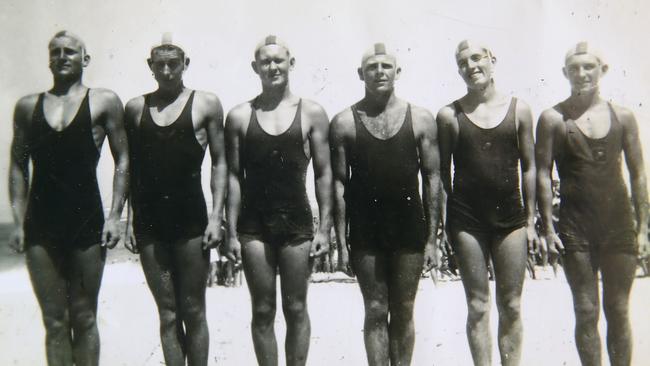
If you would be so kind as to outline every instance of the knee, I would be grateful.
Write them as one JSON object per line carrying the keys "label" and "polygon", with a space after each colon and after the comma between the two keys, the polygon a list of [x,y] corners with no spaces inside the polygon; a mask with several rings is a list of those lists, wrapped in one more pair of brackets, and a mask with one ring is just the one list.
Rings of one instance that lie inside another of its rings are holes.
{"label": "knee", "polygon": [[284,317],[289,322],[299,321],[305,317],[307,313],[307,308],[306,304],[304,300],[285,300],[282,305]]}
{"label": "knee", "polygon": [[490,307],[489,297],[485,296],[479,296],[468,299],[468,322],[473,323],[477,323],[488,318],[489,317]]}
{"label": "knee", "polygon": [[161,332],[164,332],[175,329],[177,325],[177,314],[176,309],[172,307],[166,308],[160,308],[159,310],[160,328]]}
{"label": "knee", "polygon": [[574,304],[574,308],[576,319],[576,323],[580,325],[590,325],[594,326],[597,324],[599,317],[599,308],[598,304],[593,302],[587,301],[584,301]]}
{"label": "knee", "polygon": [[43,321],[46,332],[49,335],[58,335],[65,334],[69,333],[70,329],[70,325],[68,316],[66,312],[43,314]]}
{"label": "knee", "polygon": [[613,322],[620,321],[626,321],[628,317],[629,309],[629,305],[627,299],[607,299],[604,303],[604,313],[609,325]]}
{"label": "knee", "polygon": [[266,301],[262,302],[254,303],[252,309],[253,314],[252,319],[253,326],[271,326],[275,319],[276,310],[276,306],[274,302],[270,301]]}
{"label": "knee", "polygon": [[507,320],[512,321],[516,320],[520,318],[521,310],[521,302],[519,296],[510,296],[499,300],[497,303],[499,314],[499,318],[503,320]]}
{"label": "knee", "polygon": [[390,303],[390,314],[391,324],[395,321],[401,322],[405,322],[409,321],[413,318],[414,300],[404,300],[406,301],[394,302]]}
{"label": "knee", "polygon": [[365,316],[366,320],[371,322],[378,323],[386,322],[388,318],[389,311],[389,307],[387,301],[383,300],[370,300],[365,303]]}
{"label": "knee", "polygon": [[71,315],[71,324],[73,329],[76,333],[83,332],[96,327],[96,317],[95,312],[89,309],[73,311]]}
{"label": "knee", "polygon": [[197,299],[186,298],[180,305],[180,310],[183,321],[189,325],[197,323],[205,320],[205,309],[204,302]]}

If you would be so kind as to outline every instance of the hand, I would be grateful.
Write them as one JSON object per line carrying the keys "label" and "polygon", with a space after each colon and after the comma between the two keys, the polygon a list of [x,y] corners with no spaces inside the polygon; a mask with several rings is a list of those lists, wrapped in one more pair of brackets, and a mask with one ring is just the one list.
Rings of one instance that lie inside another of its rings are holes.
{"label": "hand", "polygon": [[560,255],[564,253],[564,246],[558,235],[554,231],[546,234],[545,239],[545,244],[547,248],[548,252],[548,262],[554,267],[556,265]]}
{"label": "hand", "polygon": [[534,256],[540,246],[540,239],[535,228],[534,224],[532,225],[528,225],[526,226],[526,230],[528,250],[528,255],[530,256]]}
{"label": "hand", "polygon": [[18,225],[13,231],[10,236],[9,243],[10,246],[15,252],[20,253],[24,252],[25,247],[24,238],[24,231],[22,225]]}
{"label": "hand", "polygon": [[225,235],[225,230],[222,226],[220,220],[210,220],[205,230],[203,238],[203,242],[202,246],[203,250],[208,250],[211,248],[215,248],[223,242]]}
{"label": "hand", "polygon": [[351,264],[349,258],[349,253],[347,247],[348,246],[341,246],[341,249],[339,250],[338,261],[338,266],[337,271],[343,272],[344,273],[350,277],[354,277],[354,275]]}
{"label": "hand", "polygon": [[330,244],[329,240],[329,236],[317,233],[312,241],[310,249],[310,255],[309,253],[310,258],[315,258],[320,256],[328,252]]}
{"label": "hand", "polygon": [[138,254],[138,249],[134,233],[133,232],[133,227],[132,223],[127,223],[125,232],[124,243],[125,248],[134,254]]}
{"label": "hand", "polygon": [[235,268],[239,268],[242,262],[241,257],[241,244],[237,237],[229,237],[225,242],[225,254],[228,259],[234,264]]}
{"label": "hand", "polygon": [[437,245],[436,244],[435,240],[431,240],[433,241],[428,241],[425,247],[424,254],[423,271],[428,272],[433,269],[437,270],[440,269],[442,260],[442,254]]}
{"label": "hand", "polygon": [[119,241],[121,236],[119,220],[115,219],[107,219],[104,224],[102,235],[102,240],[101,245],[111,249],[115,247]]}
{"label": "hand", "polygon": [[639,257],[644,258],[650,256],[650,244],[648,240],[648,237],[647,232],[640,231],[637,235],[637,242],[639,249]]}

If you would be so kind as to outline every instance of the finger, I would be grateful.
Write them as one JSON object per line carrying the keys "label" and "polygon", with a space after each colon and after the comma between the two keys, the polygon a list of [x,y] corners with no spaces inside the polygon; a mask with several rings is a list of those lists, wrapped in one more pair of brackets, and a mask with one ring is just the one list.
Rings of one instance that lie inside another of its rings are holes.
{"label": "finger", "polygon": [[101,242],[101,246],[106,246],[108,239],[109,234],[108,231],[103,231],[102,234]]}

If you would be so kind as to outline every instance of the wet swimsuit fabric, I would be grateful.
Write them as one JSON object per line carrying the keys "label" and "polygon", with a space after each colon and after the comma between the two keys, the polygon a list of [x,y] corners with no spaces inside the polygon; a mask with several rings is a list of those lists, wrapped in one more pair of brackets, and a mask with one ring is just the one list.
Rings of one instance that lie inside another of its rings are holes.
{"label": "wet swimsuit fabric", "polygon": [[192,118],[192,107],[195,93],[193,90],[179,117],[168,126],[159,126],[154,122],[149,109],[151,95],[145,95],[144,107],[139,127],[133,129],[131,142],[132,196],[134,218],[133,222],[136,239],[145,237],[166,242],[185,240],[202,235],[207,225],[207,209],[201,183],[201,167],[205,151],[196,138]]}
{"label": "wet swimsuit fabric", "polygon": [[362,122],[355,105],[351,107],[355,122],[356,139],[351,147],[350,162],[350,182],[345,194],[347,217],[349,221],[349,241],[352,250],[359,249],[398,250],[396,249],[423,250],[425,244],[427,231],[422,201],[419,192],[419,183],[418,176],[420,168],[417,146],[412,124],[411,108],[408,104],[405,118],[398,132],[393,136],[385,140],[377,138],[370,133]]}
{"label": "wet swimsuit fabric", "polygon": [[298,102],[295,116],[289,128],[279,135],[272,135],[263,130],[257,119],[255,101],[251,105],[251,115],[241,156],[244,173],[241,208],[237,228],[238,233],[247,235],[260,236],[263,241],[284,244],[313,238],[314,226],[312,212],[306,190],[306,174],[310,158],[305,154],[301,118],[301,109],[302,101]]}

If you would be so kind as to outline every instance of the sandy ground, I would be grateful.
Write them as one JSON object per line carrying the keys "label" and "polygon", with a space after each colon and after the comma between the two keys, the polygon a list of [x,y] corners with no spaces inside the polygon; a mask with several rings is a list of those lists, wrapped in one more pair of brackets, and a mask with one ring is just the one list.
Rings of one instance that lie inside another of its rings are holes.
{"label": "sandy ground", "polygon": [[[110,256],[105,272],[99,307],[99,326],[102,340],[101,365],[162,365],[163,361],[158,334],[157,312],[151,295],[147,287],[139,263],[117,252]],[[308,365],[366,365],[362,334],[363,314],[362,300],[357,283],[323,282],[310,285],[309,308],[312,320],[312,336]],[[523,301],[523,318],[525,333],[522,365],[580,365],[573,341],[574,320],[569,290],[562,274],[554,280],[550,270],[541,274],[546,280],[526,280]],[[436,288],[430,279],[422,279],[416,301],[416,342],[412,365],[471,365],[471,357],[466,343],[465,328],[466,307],[461,283],[457,281],[441,282]],[[39,310],[31,288],[26,270],[20,262],[0,272],[0,365],[45,365],[43,340],[44,336]],[[250,310],[249,295],[245,286],[237,288],[212,287],[207,290],[207,303],[210,334],[210,365],[255,365],[255,359],[250,333]],[[650,365],[650,278],[636,280],[632,294],[631,318],[635,335],[633,365]],[[284,339],[285,328],[282,313],[278,311],[276,329],[279,341]],[[496,312],[493,305],[492,326],[496,332]],[[282,351],[279,364],[284,364]],[[498,360],[495,344],[494,359]],[[605,326],[601,321],[601,333]]]}

